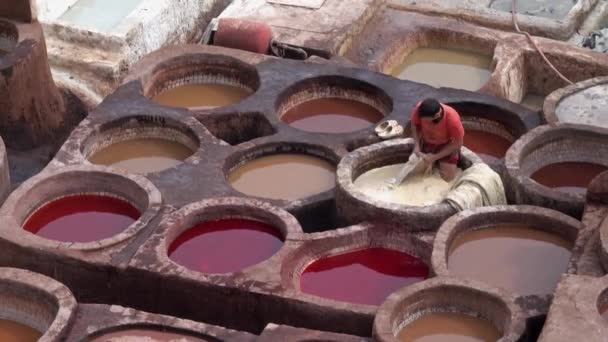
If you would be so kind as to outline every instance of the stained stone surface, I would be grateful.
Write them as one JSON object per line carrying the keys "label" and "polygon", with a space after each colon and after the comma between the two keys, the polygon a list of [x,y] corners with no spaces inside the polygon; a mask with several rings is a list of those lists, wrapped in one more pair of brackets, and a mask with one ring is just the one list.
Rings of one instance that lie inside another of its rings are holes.
{"label": "stained stone surface", "polygon": [[[577,0],[525,0],[523,1],[519,0],[516,9],[518,13],[535,16],[539,16],[554,19],[559,19],[565,17],[571,9]],[[512,0],[493,0],[490,7],[497,10],[511,12],[512,8]]]}
{"label": "stained stone surface", "polygon": [[556,115],[561,122],[585,124],[602,127],[608,127],[608,84],[601,84],[583,90],[567,97],[559,103],[556,110]]}

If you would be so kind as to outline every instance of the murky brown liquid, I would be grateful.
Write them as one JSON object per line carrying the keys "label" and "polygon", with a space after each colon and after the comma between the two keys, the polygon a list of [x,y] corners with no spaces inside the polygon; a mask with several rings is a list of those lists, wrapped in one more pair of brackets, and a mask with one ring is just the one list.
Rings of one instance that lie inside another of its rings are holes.
{"label": "murky brown liquid", "polygon": [[193,154],[192,150],[186,146],[177,142],[156,138],[145,138],[122,141],[111,145],[89,157],[91,163],[111,166],[135,173],[148,173],[161,171],[176,166]]}
{"label": "murky brown liquid", "polygon": [[157,331],[149,329],[131,329],[127,330],[124,330],[102,335],[96,338],[89,340],[89,342],[203,342],[210,341],[206,339],[173,333]]}
{"label": "murky brown liquid", "polygon": [[531,93],[533,94],[526,94],[522,101],[521,100],[521,105],[522,105],[532,110],[539,111],[543,109],[543,108],[545,97],[546,96],[542,95]]}
{"label": "murky brown liquid", "polygon": [[13,321],[0,319],[0,341],[5,342],[34,342],[38,340],[42,335],[41,333],[34,329],[30,327]]}
{"label": "murky brown liquid", "polygon": [[512,143],[508,140],[500,136],[487,132],[476,130],[466,130],[464,138],[464,146],[476,153],[485,162],[495,162],[503,158]]}
{"label": "murky brown liquid", "polygon": [[503,336],[489,321],[463,314],[453,313],[430,313],[423,316],[404,327],[399,333],[398,339],[403,342],[494,342]]}
{"label": "murky brown liquid", "polygon": [[239,87],[221,84],[188,84],[165,90],[155,96],[152,100],[162,105],[177,107],[195,107],[212,108],[225,106],[237,103],[252,94],[249,90]]}
{"label": "murky brown liquid", "polygon": [[352,132],[364,129],[382,120],[385,116],[375,108],[367,104],[360,102],[346,99],[332,98],[323,98],[305,102],[292,108],[281,116],[281,120],[298,129],[311,132],[330,133],[345,133]]}
{"label": "murky brown liquid", "polygon": [[336,180],[335,173],[335,166],[325,160],[315,157],[302,154],[276,154],[259,158],[248,162],[234,171],[229,175],[228,180],[236,190],[248,195],[273,199],[295,200],[313,195],[332,189],[335,185]]}
{"label": "murky brown liquid", "polygon": [[490,67],[492,60],[490,56],[457,50],[430,48],[418,48],[411,53],[406,59],[403,64],[396,68],[391,74],[396,77],[407,80],[428,84],[435,87],[448,87],[468,90],[473,91],[479,90],[489,79],[491,75]]}
{"label": "murky brown liquid", "polygon": [[522,225],[502,225],[490,228],[485,228],[460,234],[452,243],[448,260],[448,267],[451,273],[460,276],[484,281],[489,284],[513,291],[519,295],[548,294],[553,292],[570,259],[572,244],[559,236]]}
{"label": "murky brown liquid", "polygon": [[606,166],[591,163],[579,162],[563,162],[548,165],[533,173],[531,178],[537,182],[548,187],[564,192],[579,194],[584,194],[589,183],[599,174],[604,171],[608,170]]}

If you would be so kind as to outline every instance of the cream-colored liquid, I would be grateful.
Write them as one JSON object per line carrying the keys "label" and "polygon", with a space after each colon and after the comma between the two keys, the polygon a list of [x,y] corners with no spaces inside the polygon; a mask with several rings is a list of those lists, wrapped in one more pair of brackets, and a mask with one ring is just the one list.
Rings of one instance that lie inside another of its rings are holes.
{"label": "cream-colored liquid", "polygon": [[520,295],[543,295],[553,293],[561,276],[566,270],[571,254],[572,244],[558,235],[549,233],[522,225],[502,225],[494,227],[480,229],[461,234],[455,238],[450,247],[450,253],[448,259],[448,267],[451,273],[468,279],[477,279],[492,285],[504,288]]}
{"label": "cream-colored liquid", "polygon": [[491,75],[490,67],[491,65],[491,57],[485,55],[469,52],[457,50],[429,48],[418,48],[411,53],[402,64],[393,71],[392,75],[398,78],[427,84],[436,87],[448,87],[473,91],[479,90],[489,79]]}
{"label": "cream-colored liquid", "polygon": [[531,93],[533,94],[526,94],[521,103],[524,106],[532,110],[539,111],[543,109],[544,101],[546,96],[542,95],[535,94]]}
{"label": "cream-colored liquid", "polygon": [[400,342],[496,342],[502,335],[489,321],[463,314],[453,313],[430,313],[423,316],[404,327],[399,333],[398,338]]}
{"label": "cream-colored liquid", "polygon": [[156,331],[147,329],[130,329],[106,334],[87,341],[92,342],[203,342],[208,340],[205,339],[167,332]]}
{"label": "cream-colored liquid", "polygon": [[231,173],[228,178],[229,183],[238,191],[252,196],[275,199],[295,200],[321,193],[332,189],[335,185],[335,167],[329,162],[319,158],[302,154],[289,154],[285,153],[261,157],[248,162]]}
{"label": "cream-colored liquid", "polygon": [[177,107],[192,107],[213,108],[225,106],[237,103],[252,94],[249,90],[239,87],[221,84],[187,84],[177,87],[168,89],[155,96],[152,100],[162,105]]}
{"label": "cream-colored liquid", "polygon": [[356,189],[375,199],[385,202],[414,206],[423,206],[436,204],[442,201],[462,172],[460,169],[457,175],[451,182],[447,182],[441,178],[438,170],[434,170],[432,174],[427,176],[421,173],[412,175],[406,179],[402,184],[391,190],[386,189],[387,182],[392,178],[396,177],[405,164],[397,164],[374,169],[364,173],[355,180],[354,184]]}
{"label": "cream-colored liquid", "polygon": [[91,163],[110,166],[122,169],[129,172],[138,173],[148,173],[161,171],[176,166],[193,154],[192,150],[182,144],[168,140],[156,138],[143,138],[123,141],[110,145],[88,158]]}
{"label": "cream-colored liquid", "polygon": [[34,329],[30,327],[13,321],[0,319],[0,342],[34,342],[38,340],[42,335],[41,333]]}

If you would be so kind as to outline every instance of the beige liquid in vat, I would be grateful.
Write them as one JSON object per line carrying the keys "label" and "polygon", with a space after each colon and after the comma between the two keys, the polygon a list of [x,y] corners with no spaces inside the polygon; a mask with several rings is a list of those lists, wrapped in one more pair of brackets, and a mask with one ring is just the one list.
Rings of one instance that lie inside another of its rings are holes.
{"label": "beige liquid in vat", "polygon": [[448,260],[448,269],[452,274],[472,279],[477,279],[492,285],[500,287],[521,295],[543,295],[553,293],[561,276],[566,270],[571,254],[572,243],[557,235],[549,233],[523,225],[512,224],[479,229],[463,233],[457,236],[451,244]]}
{"label": "beige liquid in vat", "polygon": [[299,199],[330,190],[335,186],[335,166],[325,160],[312,156],[301,154],[286,153],[265,156],[250,161],[239,167],[229,175],[228,180],[233,187],[238,191],[248,195],[265,198],[291,200]]}
{"label": "beige liquid in vat", "polygon": [[489,321],[464,314],[454,313],[438,313],[427,313],[406,326],[399,332],[398,339],[402,342],[496,342],[502,335]]}
{"label": "beige liquid in vat", "polygon": [[162,105],[176,107],[216,108],[237,103],[252,94],[249,90],[235,86],[220,84],[210,84],[188,84],[179,86],[165,90],[153,97],[153,101]]}
{"label": "beige liquid in vat", "polygon": [[413,206],[423,206],[436,204],[442,201],[462,172],[460,169],[457,175],[451,182],[447,182],[441,178],[439,172],[435,169],[431,175],[417,174],[407,177],[402,184],[391,190],[384,189],[388,180],[397,176],[405,164],[401,163],[373,169],[364,173],[357,178],[354,183],[356,189],[377,200],[390,203],[394,203]]}
{"label": "beige liquid in vat", "polygon": [[9,320],[0,319],[0,341],[5,342],[34,342],[38,340],[42,335],[41,333],[34,329],[28,326]]}
{"label": "beige liquid in vat", "polygon": [[397,67],[392,73],[392,75],[401,79],[424,83],[436,87],[448,87],[473,91],[479,90],[489,79],[491,75],[490,67],[492,59],[488,56],[480,54],[464,51],[447,49],[427,48],[418,48],[411,53],[406,59],[403,64]]}
{"label": "beige liquid in vat", "polygon": [[176,166],[193,154],[191,149],[180,143],[164,139],[156,138],[143,138],[141,139],[135,139],[118,142],[107,147],[92,155],[89,159],[91,163],[110,166],[134,173],[148,173],[161,171]]}

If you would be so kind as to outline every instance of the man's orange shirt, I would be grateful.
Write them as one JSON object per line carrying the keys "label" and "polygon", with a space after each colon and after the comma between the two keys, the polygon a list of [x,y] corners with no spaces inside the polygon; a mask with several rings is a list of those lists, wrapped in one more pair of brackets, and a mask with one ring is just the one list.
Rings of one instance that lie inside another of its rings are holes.
{"label": "man's orange shirt", "polygon": [[421,103],[418,103],[415,108],[411,116],[411,123],[417,126],[417,130],[424,143],[436,145],[443,145],[449,143],[455,139],[464,137],[465,132],[458,112],[453,108],[447,105],[441,104],[444,112],[444,116],[440,122],[436,124],[429,120],[421,120],[418,111]]}

